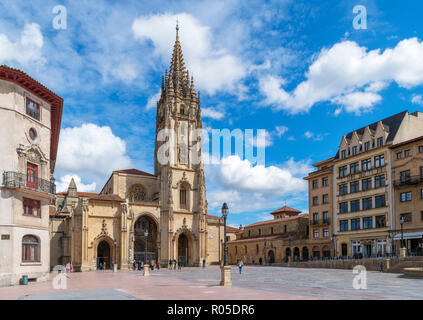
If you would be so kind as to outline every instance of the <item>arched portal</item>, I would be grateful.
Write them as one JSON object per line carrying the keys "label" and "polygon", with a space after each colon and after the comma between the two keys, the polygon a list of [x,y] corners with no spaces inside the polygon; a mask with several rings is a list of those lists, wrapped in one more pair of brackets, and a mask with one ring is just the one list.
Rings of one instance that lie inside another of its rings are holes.
{"label": "arched portal", "polygon": [[182,265],[185,266],[190,265],[192,262],[190,258],[191,249],[189,244],[189,240],[186,234],[184,233],[183,233],[179,235],[177,244],[178,246],[177,250],[178,254],[178,261],[182,262]]}
{"label": "arched portal", "polygon": [[134,225],[134,260],[138,262],[147,262],[156,261],[158,255],[157,248],[157,230],[158,230],[156,222],[150,217],[146,215],[141,215],[136,221]]}
{"label": "arched portal", "polygon": [[309,259],[309,252],[308,247],[303,247],[302,250],[302,258],[305,262],[306,261]]}
{"label": "arched portal", "polygon": [[109,243],[107,241],[103,240],[98,244],[97,249],[97,269],[111,269],[112,265],[111,252]]}
{"label": "arched portal", "polygon": [[294,248],[294,253],[293,255],[294,261],[298,261],[300,257],[300,249],[297,247]]}
{"label": "arched portal", "polygon": [[268,263],[271,264],[275,262],[275,256],[273,250],[270,250],[268,253]]}

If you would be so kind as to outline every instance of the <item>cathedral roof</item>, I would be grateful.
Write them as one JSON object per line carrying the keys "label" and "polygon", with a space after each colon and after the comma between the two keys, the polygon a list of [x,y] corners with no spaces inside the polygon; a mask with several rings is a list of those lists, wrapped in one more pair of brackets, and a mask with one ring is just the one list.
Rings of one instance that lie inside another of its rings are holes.
{"label": "cathedral roof", "polygon": [[140,175],[149,176],[153,176],[155,175],[136,169],[126,169],[124,170],[116,170],[112,172],[115,173],[122,173],[127,174]]}

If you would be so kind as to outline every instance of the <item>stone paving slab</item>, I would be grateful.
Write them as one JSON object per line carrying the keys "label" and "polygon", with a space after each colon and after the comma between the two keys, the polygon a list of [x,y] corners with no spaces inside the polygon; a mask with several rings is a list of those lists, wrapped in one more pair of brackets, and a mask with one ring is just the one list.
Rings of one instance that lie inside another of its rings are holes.
{"label": "stone paving slab", "polygon": [[118,290],[112,289],[99,289],[97,290],[73,291],[59,292],[38,294],[34,294],[22,296],[17,299],[19,300],[139,300],[139,299],[124,292]]}
{"label": "stone paving slab", "polygon": [[67,289],[63,290],[54,289],[51,281],[39,283],[31,283],[25,286],[17,286],[0,288],[0,299],[18,299],[22,297],[32,299],[72,299],[81,300],[93,298],[102,300],[111,299],[174,300],[290,300],[305,299],[309,300],[322,299],[351,299],[355,300],[366,299],[423,299],[423,279],[407,279],[398,274],[374,272],[367,272],[367,290],[355,290],[352,286],[353,275],[351,270],[273,267],[267,266],[245,266],[241,275],[236,267],[231,268],[232,287],[219,287],[220,277],[220,270],[218,266],[204,268],[184,268],[180,270],[172,270],[164,269],[151,271],[151,277],[144,277],[140,271],[120,271],[116,273],[109,271],[98,271],[74,273],[68,274]]}

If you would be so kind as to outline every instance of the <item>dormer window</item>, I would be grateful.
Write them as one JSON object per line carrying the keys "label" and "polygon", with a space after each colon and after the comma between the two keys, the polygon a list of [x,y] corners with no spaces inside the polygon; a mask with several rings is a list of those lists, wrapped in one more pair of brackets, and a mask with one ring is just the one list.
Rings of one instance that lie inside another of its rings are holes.
{"label": "dormer window", "polygon": [[346,158],[346,150],[342,150],[341,153],[341,158],[344,159]]}
{"label": "dormer window", "polygon": [[353,156],[357,154],[357,146],[353,146],[355,147],[352,147],[352,154]]}
{"label": "dormer window", "polygon": [[370,142],[368,141],[369,142],[365,142],[364,146],[364,150],[365,152],[370,150]]}
{"label": "dormer window", "polygon": [[377,147],[382,147],[383,145],[383,137],[379,137],[378,139],[377,137]]}
{"label": "dormer window", "polygon": [[185,113],[185,107],[186,106],[182,105],[180,107],[180,112],[183,116]]}
{"label": "dormer window", "polygon": [[26,101],[26,114],[37,120],[40,120],[40,108],[39,104],[27,98]]}

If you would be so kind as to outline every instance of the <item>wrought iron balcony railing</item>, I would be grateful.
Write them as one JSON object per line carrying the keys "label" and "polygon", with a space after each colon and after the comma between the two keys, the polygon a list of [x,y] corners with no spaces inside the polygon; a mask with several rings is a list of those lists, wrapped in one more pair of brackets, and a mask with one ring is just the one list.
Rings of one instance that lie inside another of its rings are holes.
{"label": "wrought iron balcony railing", "polygon": [[50,181],[40,178],[36,178],[36,182],[31,182],[27,180],[27,175],[22,173],[16,172],[8,171],[3,173],[3,186],[7,187],[20,188],[38,191],[50,194],[56,194],[56,187],[53,179]]}
{"label": "wrought iron balcony railing", "polygon": [[327,219],[313,220],[312,219],[311,223],[313,226],[319,226],[328,225],[330,224],[330,220],[328,217]]}
{"label": "wrought iron balcony railing", "polygon": [[394,184],[395,187],[405,185],[409,185],[418,184],[423,182],[423,176],[419,175],[415,175],[417,176],[411,176],[401,177],[400,179],[394,180],[393,184]]}

